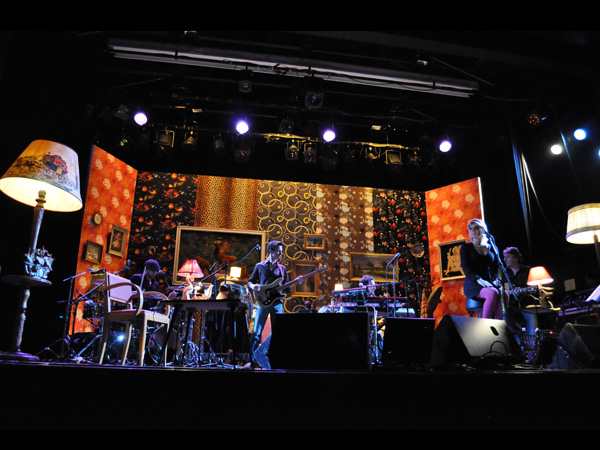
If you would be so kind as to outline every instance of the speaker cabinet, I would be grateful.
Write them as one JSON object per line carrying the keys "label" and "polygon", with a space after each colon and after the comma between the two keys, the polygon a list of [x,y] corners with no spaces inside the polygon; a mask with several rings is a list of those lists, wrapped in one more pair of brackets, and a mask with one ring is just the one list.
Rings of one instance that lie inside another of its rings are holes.
{"label": "speaker cabinet", "polygon": [[472,364],[476,359],[486,356],[512,357],[517,361],[524,361],[524,356],[521,349],[509,329],[507,324],[501,320],[476,318],[470,317],[446,315],[439,324],[434,333],[431,358],[431,366],[441,366],[451,364]]}
{"label": "speaker cabinet", "polygon": [[565,358],[565,364],[570,368],[600,368],[600,326],[593,325],[573,324],[567,323],[561,332],[558,338],[559,343],[569,355],[569,358]]}
{"label": "speaker cabinet", "polygon": [[406,364],[424,364],[430,362],[435,324],[435,319],[419,318],[397,318],[387,317],[385,323],[385,330],[383,344],[382,359],[382,363],[387,365]]}
{"label": "speaker cabinet", "polygon": [[268,352],[269,361],[272,369],[307,369],[311,370],[360,369],[367,368],[369,363],[369,318],[367,313],[328,314],[284,314],[275,314],[272,324],[271,340]]}

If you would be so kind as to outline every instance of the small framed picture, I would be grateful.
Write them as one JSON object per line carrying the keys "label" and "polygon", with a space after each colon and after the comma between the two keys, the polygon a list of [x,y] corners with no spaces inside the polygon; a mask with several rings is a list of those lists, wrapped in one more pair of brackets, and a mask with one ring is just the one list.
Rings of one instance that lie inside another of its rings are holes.
{"label": "small framed picture", "polygon": [[126,229],[113,225],[112,226],[112,230],[109,241],[108,252],[110,254],[122,257],[125,256],[126,246],[126,240],[128,232]]}
{"label": "small framed picture", "polygon": [[103,246],[92,241],[88,240],[85,247],[84,260],[96,264],[100,264],[102,255]]}
{"label": "small framed picture", "polygon": [[460,248],[462,244],[466,242],[466,238],[461,240],[453,241],[439,244],[438,247],[439,257],[440,279],[442,280],[450,280],[464,278],[464,274],[461,267],[460,254]]}
{"label": "small framed picture", "polygon": [[325,250],[325,235],[321,234],[304,234],[304,250]]}
{"label": "small framed picture", "polygon": [[[307,276],[301,284],[294,284],[292,291],[292,295],[302,297],[319,297],[319,288],[320,282],[319,273],[316,273],[311,276]],[[305,276],[316,271],[319,265],[318,261],[306,260],[302,261],[293,261],[293,278],[300,276]]]}

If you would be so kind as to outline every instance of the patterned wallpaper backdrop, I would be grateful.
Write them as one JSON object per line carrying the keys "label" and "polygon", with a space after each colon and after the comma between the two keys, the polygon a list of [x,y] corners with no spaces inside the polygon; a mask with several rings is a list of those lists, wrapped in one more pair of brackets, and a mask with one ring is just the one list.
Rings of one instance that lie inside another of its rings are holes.
{"label": "patterned wallpaper backdrop", "polygon": [[[465,238],[467,222],[472,218],[482,216],[479,179],[470,180],[423,193],[358,187],[192,175],[186,174],[138,172],[97,147],[93,154],[85,212],[86,219],[99,210],[105,218],[100,230],[87,219],[83,222],[81,251],[88,239],[105,245],[111,222],[130,231],[127,256],[133,264],[122,274],[128,277],[141,270],[145,260],[151,257],[159,262],[166,273],[172,274],[177,225],[238,230],[259,230],[267,233],[267,241],[274,239],[281,240],[285,248],[283,262],[289,270],[293,270],[293,261],[312,260],[328,266],[328,270],[320,275],[319,297],[309,299],[315,309],[330,302],[331,292],[337,282],[347,288],[356,286],[357,282],[350,279],[350,253],[367,253],[400,254],[397,278],[402,281],[411,280],[407,285],[409,297],[418,300],[440,283],[437,244]],[[443,314],[465,315],[462,280],[443,281],[442,304],[436,309],[435,318],[440,320]],[[126,258],[116,258],[104,249],[102,263],[97,266],[115,272],[124,268]],[[304,250],[303,245],[305,233],[325,235],[325,250]],[[303,308],[307,298],[297,298],[285,304],[288,311]],[[89,287],[89,275],[77,283],[82,293]],[[78,320],[78,330],[90,331],[87,321]],[[91,264],[81,260],[78,266],[85,271]]]}

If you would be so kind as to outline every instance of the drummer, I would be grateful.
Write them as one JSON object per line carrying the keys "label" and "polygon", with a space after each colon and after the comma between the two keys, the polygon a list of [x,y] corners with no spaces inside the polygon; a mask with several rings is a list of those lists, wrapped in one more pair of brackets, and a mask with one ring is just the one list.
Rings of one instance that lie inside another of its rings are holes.
{"label": "drummer", "polygon": [[[156,260],[152,259],[148,259],[144,264],[144,269],[142,273],[134,274],[130,279],[130,281],[140,287],[143,292],[158,291],[160,284],[156,277],[160,270],[160,266]],[[159,298],[152,298],[149,296],[144,296],[144,309],[151,309],[157,306]]]}

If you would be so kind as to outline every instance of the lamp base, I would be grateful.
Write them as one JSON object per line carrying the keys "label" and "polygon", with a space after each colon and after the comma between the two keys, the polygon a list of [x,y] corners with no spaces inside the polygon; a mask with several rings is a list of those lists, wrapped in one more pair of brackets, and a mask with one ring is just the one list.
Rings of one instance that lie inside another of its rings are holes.
{"label": "lamp base", "polygon": [[21,352],[0,352],[0,361],[28,362],[35,362],[41,360],[37,356]]}

